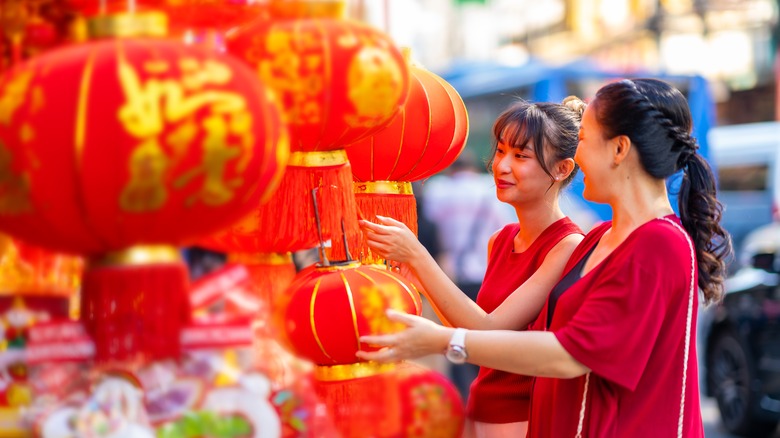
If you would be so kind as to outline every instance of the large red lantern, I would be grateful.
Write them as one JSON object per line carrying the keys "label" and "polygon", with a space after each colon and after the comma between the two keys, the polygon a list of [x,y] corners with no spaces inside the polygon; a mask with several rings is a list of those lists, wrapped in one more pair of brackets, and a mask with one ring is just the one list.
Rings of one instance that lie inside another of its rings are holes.
{"label": "large red lantern", "polygon": [[292,1],[276,0],[271,2],[272,19],[256,21],[240,28],[230,35],[227,42],[228,51],[242,58],[255,68],[261,78],[279,94],[289,122],[292,155],[275,200],[268,204],[272,217],[285,210],[295,211],[292,235],[284,234],[282,238],[293,238],[295,234],[316,242],[317,234],[311,191],[315,189],[324,238],[332,241],[332,258],[347,260],[342,243],[342,225],[352,249],[361,241],[357,223],[357,210],[351,188],[351,173],[344,147],[382,128],[399,112],[408,92],[409,74],[400,52],[386,35],[364,24],[337,18],[343,8],[343,1]]}
{"label": "large red lantern", "polygon": [[278,304],[277,320],[286,341],[293,352],[320,365],[350,364],[358,361],[355,355],[358,350],[371,350],[371,346],[359,343],[359,336],[395,332],[403,329],[403,325],[389,320],[384,312],[389,309],[421,315],[421,302],[419,294],[414,286],[402,277],[380,267],[360,265],[357,261],[345,264],[322,267],[313,267],[300,272]]}
{"label": "large red lantern", "polygon": [[315,372],[317,394],[324,404],[342,438],[361,438],[369,436],[379,438],[455,438],[461,436],[464,423],[464,407],[457,390],[449,380],[440,374],[413,363],[376,364],[363,362],[356,364],[317,368]]}
{"label": "large red lantern", "polygon": [[[421,180],[441,171],[454,162],[465,146],[468,133],[468,122],[466,108],[461,98],[451,85],[430,71],[412,65],[410,69],[412,78],[409,96],[402,112],[383,130],[350,146],[347,150],[353,173],[355,194],[359,209],[366,219],[376,221],[376,214],[392,217],[403,222],[416,233],[417,227],[416,202],[412,192],[411,182]],[[363,262],[374,263],[379,261],[364,243],[358,249]]]}
{"label": "large red lantern", "polygon": [[288,157],[286,137],[277,106],[252,71],[236,59],[170,41],[140,39],[93,42],[49,52],[8,72],[0,81],[0,228],[26,241],[62,251],[87,254],[94,258],[84,278],[82,317],[96,339],[98,359],[115,359],[135,356],[168,357],[178,354],[178,330],[186,315],[186,270],[173,247],[139,251],[134,245],[166,244],[181,245],[239,218],[269,194],[278,180]]}

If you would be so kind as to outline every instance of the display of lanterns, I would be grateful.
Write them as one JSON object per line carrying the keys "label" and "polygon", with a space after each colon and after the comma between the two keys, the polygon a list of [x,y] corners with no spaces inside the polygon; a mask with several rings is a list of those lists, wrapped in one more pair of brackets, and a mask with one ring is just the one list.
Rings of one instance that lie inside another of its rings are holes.
{"label": "display of lanterns", "polygon": [[382,128],[397,115],[408,94],[409,74],[400,52],[386,35],[362,23],[340,19],[344,1],[292,1],[276,0],[271,2],[272,20],[260,19],[231,33],[227,41],[228,51],[243,59],[253,66],[265,83],[279,94],[289,124],[292,156],[276,197],[267,204],[273,218],[285,211],[293,212],[294,220],[278,233],[283,238],[316,239],[315,204],[310,197],[311,190],[317,188],[316,201],[322,221],[322,229],[325,239],[330,239],[332,259],[347,260],[342,235],[346,233],[349,247],[355,248],[361,238],[357,223],[357,210],[351,187],[351,173],[344,147]]}
{"label": "display of lanterns", "polygon": [[82,317],[96,339],[98,359],[132,357],[140,349],[151,357],[176,355],[178,350],[167,343],[177,343],[180,318],[186,318],[188,308],[168,315],[164,303],[186,305],[186,270],[174,248],[133,248],[138,245],[183,244],[241,217],[273,190],[288,159],[286,136],[276,104],[252,71],[238,60],[167,40],[126,39],[92,42],[48,52],[5,73],[0,83],[0,229],[39,246],[91,256],[93,260],[84,278]]}
{"label": "display of lanterns", "polygon": [[[367,220],[376,221],[376,215],[392,217],[404,223],[416,233],[417,226],[416,202],[413,195],[411,182],[429,177],[452,164],[465,147],[468,131],[468,121],[465,105],[456,91],[445,81],[430,71],[411,65],[410,69],[412,79],[409,97],[401,114],[384,129],[350,146],[346,151],[352,166],[355,194],[360,211]],[[372,254],[369,248],[363,243],[356,251],[364,263],[376,263],[381,261]]]}

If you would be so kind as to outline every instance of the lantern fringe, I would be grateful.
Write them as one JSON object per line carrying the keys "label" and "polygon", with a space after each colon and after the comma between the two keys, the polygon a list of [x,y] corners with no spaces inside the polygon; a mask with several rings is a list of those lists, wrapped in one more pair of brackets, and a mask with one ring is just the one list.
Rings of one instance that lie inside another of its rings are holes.
{"label": "lantern fringe", "polygon": [[342,438],[362,438],[367,436],[384,437],[401,437],[406,436],[401,420],[403,416],[401,399],[400,380],[394,371],[387,371],[368,377],[331,381],[325,381],[315,380],[314,385],[317,395],[326,408],[330,418]]}
{"label": "lantern fringe", "polygon": [[188,277],[186,265],[177,263],[90,267],[84,274],[81,301],[81,319],[96,344],[96,362],[127,361],[137,361],[141,363],[170,358],[178,359],[180,355],[180,333],[182,326],[190,321],[190,310],[188,298]]}
{"label": "lantern fringe", "polygon": [[[398,194],[356,193],[355,196],[358,210],[362,218],[371,222],[378,223],[377,215],[390,217],[404,223],[417,237],[418,231],[417,205],[415,195]],[[383,264],[385,260],[372,252],[361,235],[360,245],[351,252],[353,256],[358,257],[361,262],[365,264]]]}
{"label": "lantern fringe", "polygon": [[331,247],[325,252],[330,260],[346,260],[341,223],[343,218],[350,252],[352,256],[362,237],[359,229],[357,207],[352,187],[352,174],[350,165],[346,163],[338,166],[313,167],[288,166],[279,187],[267,204],[261,207],[262,211],[258,218],[260,222],[259,229],[276,235],[278,244],[273,248],[284,246],[291,252],[318,246],[318,237],[314,207],[310,192],[317,187],[317,201],[324,240],[331,239]]}

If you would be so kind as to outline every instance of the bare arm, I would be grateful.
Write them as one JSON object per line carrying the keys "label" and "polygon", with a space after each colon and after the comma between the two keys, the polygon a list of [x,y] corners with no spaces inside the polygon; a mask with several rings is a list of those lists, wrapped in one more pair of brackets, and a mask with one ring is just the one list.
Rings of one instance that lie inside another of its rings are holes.
{"label": "bare arm", "polygon": [[[586,374],[590,370],[575,359],[566,351],[552,332],[498,330],[484,331],[471,330],[466,335],[466,348],[468,355],[468,362],[478,365],[524,375],[561,378],[573,378]],[[358,358],[383,362],[391,362],[434,354],[440,354],[445,351],[454,329],[440,326],[424,318],[392,311],[388,311],[388,317],[392,320],[401,322],[409,326],[402,332],[386,335],[360,337],[361,341],[373,345],[387,347],[375,352],[357,352]]]}
{"label": "bare arm", "polygon": [[[489,314],[484,311],[463,293],[447,276],[404,224],[389,218],[380,218],[381,224],[362,222],[368,244],[372,250],[389,259],[409,264],[422,285],[437,314],[453,326],[484,330],[500,329],[511,330],[525,329],[538,315],[550,291],[561,276],[566,263],[577,245],[582,239],[582,235],[570,235],[563,239],[549,252],[541,266],[530,278],[514,291],[499,307]],[[493,237],[488,248],[492,250]]]}

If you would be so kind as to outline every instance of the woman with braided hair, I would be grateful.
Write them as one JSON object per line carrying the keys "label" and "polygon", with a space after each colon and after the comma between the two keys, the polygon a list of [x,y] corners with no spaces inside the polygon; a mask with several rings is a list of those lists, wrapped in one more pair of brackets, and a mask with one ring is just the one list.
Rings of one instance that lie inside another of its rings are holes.
{"label": "woman with braided hair", "polygon": [[[723,288],[724,258],[730,250],[730,239],[719,223],[721,207],[716,199],[713,174],[706,161],[697,153],[697,142],[690,136],[692,121],[685,97],[670,85],[652,78],[614,82],[601,88],[584,113],[575,160],[584,173],[585,199],[611,205],[614,219],[594,228],[575,250],[532,329],[522,332],[469,330],[465,334],[464,348],[469,362],[511,372],[537,376],[532,395],[528,437],[703,437],[695,349],[696,320],[699,290],[705,303],[719,301]],[[392,335],[364,337],[362,341],[388,347],[373,353],[361,352],[359,357],[375,360],[395,360],[439,352],[453,348],[451,338],[461,339],[457,329],[445,328],[411,315],[392,313],[391,318],[409,325],[408,329]],[[680,216],[675,215],[667,196],[666,179],[682,169],[684,175],[678,199]]]}

